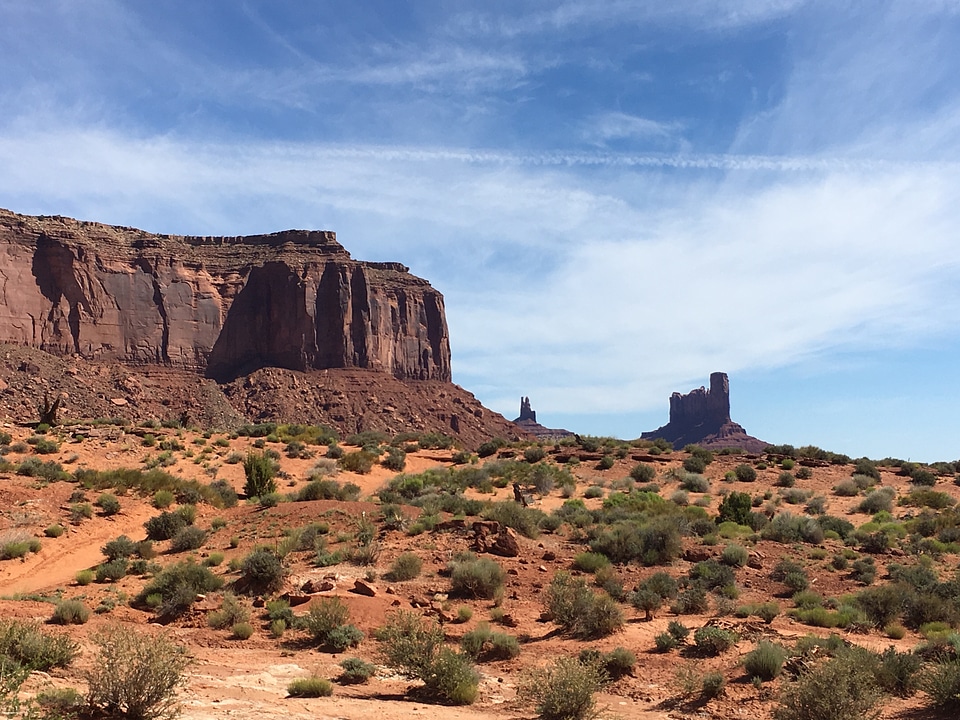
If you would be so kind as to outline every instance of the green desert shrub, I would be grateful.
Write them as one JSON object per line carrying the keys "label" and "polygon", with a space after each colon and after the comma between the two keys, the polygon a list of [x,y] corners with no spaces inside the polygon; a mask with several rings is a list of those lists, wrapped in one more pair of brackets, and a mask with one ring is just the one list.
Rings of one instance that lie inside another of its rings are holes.
{"label": "green desert shrub", "polygon": [[393,581],[399,582],[411,580],[419,576],[422,569],[422,560],[414,552],[404,552],[395,559],[388,572],[389,579]]}
{"label": "green desert shrub", "polygon": [[149,519],[144,525],[146,530],[147,536],[150,540],[159,541],[168,540],[174,537],[177,533],[188,525],[187,519],[183,513],[176,512],[164,512],[159,515]]}
{"label": "green desert shrub", "polygon": [[86,623],[90,615],[90,610],[79,600],[61,600],[56,606],[53,614],[51,618],[52,623],[61,625],[82,624]]}
{"label": "green desert shrub", "polygon": [[374,674],[376,669],[374,665],[359,658],[354,657],[342,660],[339,664],[341,672],[337,679],[340,684],[361,684],[367,682]]}
{"label": "green desert shrub", "polygon": [[574,558],[573,563],[574,568],[583,572],[593,573],[602,568],[610,565],[610,560],[603,554],[591,552],[578,553]]}
{"label": "green desert shrub", "polygon": [[141,591],[137,598],[136,602],[154,607],[163,619],[174,619],[184,614],[196,602],[197,595],[218,590],[223,586],[223,580],[205,567],[188,560],[168,566],[158,573]]}
{"label": "green desert shrub", "polygon": [[20,666],[30,670],[45,671],[55,668],[68,666],[79,652],[79,645],[66,635],[47,633],[39,623],[5,619],[0,621],[0,658],[6,658]]}
{"label": "green desert shrub", "polygon": [[276,492],[276,483],[274,479],[276,472],[274,460],[264,452],[257,453],[250,451],[243,462],[246,480],[244,490],[247,497],[259,497]]}
{"label": "green desert shrub", "polygon": [[891,488],[885,487],[870,491],[857,507],[858,512],[869,514],[875,514],[882,511],[891,512],[893,508],[893,498],[896,492]]}
{"label": "green desert shrub", "polygon": [[733,471],[737,480],[741,482],[755,482],[757,475],[756,471],[750,464],[743,463],[736,466]]}
{"label": "green desert shrub", "polygon": [[763,681],[771,681],[779,675],[787,654],[783,648],[768,641],[762,639],[754,649],[745,656],[743,662],[746,673],[753,678],[758,678]]}
{"label": "green desert shrub", "polygon": [[960,710],[960,660],[954,659],[935,663],[929,668],[922,679],[922,687],[929,697],[932,705],[936,708],[953,713],[954,717]]}
{"label": "green desert shrub", "polygon": [[157,636],[142,634],[127,628],[116,626],[99,633],[93,638],[98,650],[96,657],[85,675],[88,687],[87,704],[98,716],[129,718],[133,720],[161,720],[178,716],[177,690],[186,684],[186,672],[190,659],[186,651],[164,635]]}
{"label": "green desert shrub", "polygon": [[551,665],[530,671],[522,678],[518,693],[521,700],[532,705],[540,720],[587,720],[595,716],[595,693],[601,689],[605,678],[598,664],[593,662],[582,663],[577,659],[566,657],[559,657]]}
{"label": "green desert shrub", "polygon": [[478,624],[476,628],[464,634],[460,643],[461,650],[475,661],[482,662],[494,660],[504,660],[511,659],[519,655],[520,649],[517,638],[511,635],[492,631],[488,624],[483,622]]}
{"label": "green desert shrub", "polygon": [[207,532],[195,526],[188,526],[179,530],[171,540],[170,549],[171,553],[178,553],[197,549],[201,547],[207,538]]}
{"label": "green desert shrub", "polygon": [[743,567],[747,562],[749,558],[749,553],[745,548],[737,544],[731,543],[724,548],[721,555],[721,559],[724,564],[734,567]]}
{"label": "green desert shrub", "polygon": [[103,493],[98,498],[94,504],[99,508],[104,516],[111,516],[120,512],[121,506],[119,501],[116,496],[110,493]]}
{"label": "green desert shrub", "polygon": [[505,578],[505,572],[499,564],[488,558],[478,558],[473,555],[460,560],[454,560],[450,565],[451,593],[459,597],[494,599],[502,594]]}
{"label": "green desert shrub", "polygon": [[208,614],[207,619],[208,624],[211,628],[218,629],[222,629],[233,626],[240,623],[244,623],[248,621],[250,617],[249,609],[245,606],[239,598],[231,592],[224,593],[221,608]]}
{"label": "green desert shrub", "polygon": [[333,693],[333,684],[327,679],[313,676],[306,678],[299,678],[290,682],[287,687],[287,693],[289,697],[306,698],[328,697]]}
{"label": "green desert shrub", "polygon": [[697,629],[694,633],[694,642],[698,650],[703,654],[709,656],[714,656],[718,655],[732,647],[737,642],[737,637],[735,633],[718,627],[707,625]]}
{"label": "green desert shrub", "polygon": [[378,458],[377,454],[365,449],[355,451],[346,453],[337,460],[338,465],[342,470],[359,474],[368,474],[372,469],[374,464]]}
{"label": "green desert shrub", "polygon": [[624,623],[623,613],[617,603],[605,593],[595,594],[581,578],[574,578],[565,572],[561,571],[555,574],[545,594],[544,603],[548,615],[568,634],[583,639],[593,639],[607,636],[620,629]]}
{"label": "green desert shrub", "polygon": [[448,704],[470,704],[475,700],[478,692],[479,677],[468,657],[443,646],[443,630],[436,624],[427,622],[414,612],[399,611],[388,615],[385,625],[377,630],[375,637],[379,641],[381,655],[385,663],[403,675],[421,680],[424,684],[424,692],[427,696]]}
{"label": "green desert shrub", "polygon": [[774,712],[774,720],[856,720],[869,717],[881,695],[870,668],[854,653],[848,652],[808,668],[800,674],[794,682],[786,686],[781,693],[779,703]]}
{"label": "green desert shrub", "polygon": [[647,463],[638,463],[630,472],[630,477],[639,483],[650,483],[656,478],[656,471],[654,467]]}
{"label": "green desert shrub", "polygon": [[126,576],[129,565],[127,558],[118,557],[100,565],[95,569],[95,576],[98,583],[106,583],[115,582]]}
{"label": "green desert shrub", "polygon": [[254,634],[254,627],[248,622],[237,622],[231,628],[231,636],[236,639],[243,640],[249,639]]}
{"label": "green desert shrub", "polygon": [[241,577],[238,584],[246,592],[252,594],[266,594],[274,592],[280,588],[286,575],[286,571],[278,554],[273,549],[260,547],[255,549],[243,559],[240,568]]}

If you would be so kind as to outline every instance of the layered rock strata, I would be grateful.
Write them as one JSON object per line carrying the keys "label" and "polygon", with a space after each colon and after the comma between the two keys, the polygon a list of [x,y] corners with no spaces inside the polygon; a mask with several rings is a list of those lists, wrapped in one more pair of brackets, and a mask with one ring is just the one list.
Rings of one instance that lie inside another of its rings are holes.
{"label": "layered rock strata", "polygon": [[304,371],[332,368],[364,368],[387,373],[399,379],[451,381],[450,350],[442,295],[399,263],[356,262],[330,232],[294,230],[246,237],[198,237],[150,234],[144,231],[58,217],[31,217],[0,209],[0,342],[37,348],[55,354],[139,364],[156,364],[198,372],[222,382],[268,366]]}

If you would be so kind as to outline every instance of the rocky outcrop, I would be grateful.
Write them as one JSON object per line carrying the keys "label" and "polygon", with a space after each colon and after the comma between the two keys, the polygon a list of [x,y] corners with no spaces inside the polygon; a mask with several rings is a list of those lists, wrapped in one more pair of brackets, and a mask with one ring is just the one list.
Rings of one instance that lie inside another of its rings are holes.
{"label": "rocky outcrop", "polygon": [[354,261],[331,232],[293,230],[247,237],[197,237],[150,234],[144,231],[56,217],[31,217],[0,210],[0,342],[33,347],[55,354],[139,364],[154,364],[197,372],[223,382],[269,366],[301,371],[331,368],[368,368],[404,379],[449,381],[451,376],[449,343],[442,294],[399,264]]}
{"label": "rocky outcrop", "polygon": [[678,449],[690,444],[696,444],[710,448],[739,447],[749,452],[760,452],[769,444],[747,434],[743,427],[731,420],[730,409],[729,378],[725,373],[715,372],[710,375],[710,389],[701,387],[686,394],[673,393],[670,398],[669,422],[657,430],[641,434],[642,439],[664,438]]}
{"label": "rocky outcrop", "polygon": [[529,397],[521,397],[520,410],[520,415],[513,422],[520,430],[541,440],[559,440],[568,437],[573,437],[575,433],[562,429],[554,429],[546,427],[537,422],[536,416],[536,412],[532,409]]}

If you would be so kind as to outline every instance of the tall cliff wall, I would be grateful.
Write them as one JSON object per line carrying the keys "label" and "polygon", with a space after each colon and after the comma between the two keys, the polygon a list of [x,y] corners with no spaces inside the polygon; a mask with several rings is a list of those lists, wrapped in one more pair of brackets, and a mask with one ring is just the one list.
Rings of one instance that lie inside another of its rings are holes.
{"label": "tall cliff wall", "polygon": [[0,342],[34,347],[56,354],[73,354],[92,359],[159,364],[196,371],[224,381],[269,365],[297,370],[358,367],[382,371],[400,379],[450,380],[450,350],[442,295],[399,263],[372,263],[353,260],[331,232],[291,231],[244,237],[201,237],[158,235],[139,230],[55,217],[30,217],[0,209]]}

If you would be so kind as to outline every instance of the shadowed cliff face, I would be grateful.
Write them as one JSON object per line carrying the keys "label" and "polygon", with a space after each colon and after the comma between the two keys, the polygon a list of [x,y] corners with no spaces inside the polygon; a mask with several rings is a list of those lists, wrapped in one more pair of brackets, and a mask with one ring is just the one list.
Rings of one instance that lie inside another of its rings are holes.
{"label": "shadowed cliff face", "polygon": [[450,351],[442,295],[398,263],[366,263],[353,260],[330,232],[293,231],[237,238],[163,236],[132,229],[58,218],[21,216],[0,209],[0,340],[63,354],[136,363],[156,363],[197,371],[222,381],[268,366],[299,370],[358,367],[382,371],[401,379],[450,380]]}

